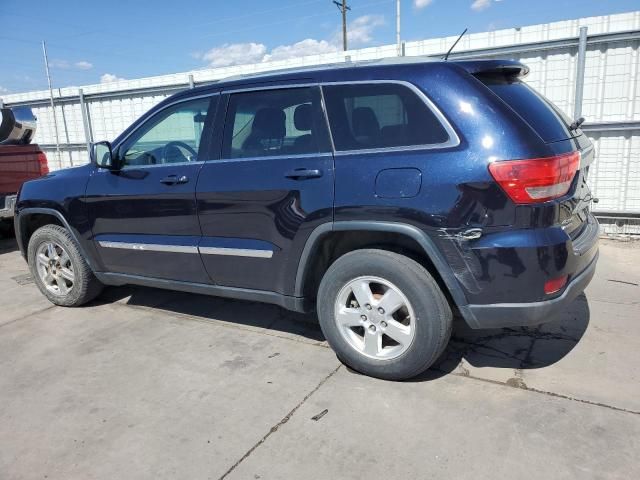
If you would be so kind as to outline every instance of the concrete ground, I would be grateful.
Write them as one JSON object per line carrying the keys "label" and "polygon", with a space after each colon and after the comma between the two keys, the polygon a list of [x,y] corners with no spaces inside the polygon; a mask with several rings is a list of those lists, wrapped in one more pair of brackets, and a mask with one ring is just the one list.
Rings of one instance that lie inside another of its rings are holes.
{"label": "concrete ground", "polygon": [[577,478],[640,479],[640,244],[603,241],[597,276],[589,288],[554,322],[537,328],[473,331],[458,323],[450,346],[437,367],[411,382],[395,383],[366,378],[340,365],[314,323],[275,307],[143,288],[112,288],[87,308],[65,309],[52,306],[38,293],[12,240],[0,241],[0,479],[254,479],[465,478],[486,479]]}

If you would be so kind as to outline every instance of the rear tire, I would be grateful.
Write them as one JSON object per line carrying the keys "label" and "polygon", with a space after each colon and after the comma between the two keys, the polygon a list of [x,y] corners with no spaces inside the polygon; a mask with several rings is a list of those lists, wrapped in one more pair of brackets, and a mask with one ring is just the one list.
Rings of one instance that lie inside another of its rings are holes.
{"label": "rear tire", "polygon": [[417,262],[407,257],[386,250],[364,249],[345,254],[333,263],[323,277],[318,292],[317,307],[320,324],[325,337],[341,361],[356,371],[375,377],[390,380],[404,380],[420,374],[434,363],[448,344],[452,326],[452,313],[446,298],[429,272]]}
{"label": "rear tire", "polygon": [[82,255],[78,246],[67,230],[57,225],[45,225],[34,232],[29,242],[27,256],[30,269],[36,284],[42,293],[55,305],[70,307],[80,306],[94,299],[101,293],[103,286],[96,278]]}

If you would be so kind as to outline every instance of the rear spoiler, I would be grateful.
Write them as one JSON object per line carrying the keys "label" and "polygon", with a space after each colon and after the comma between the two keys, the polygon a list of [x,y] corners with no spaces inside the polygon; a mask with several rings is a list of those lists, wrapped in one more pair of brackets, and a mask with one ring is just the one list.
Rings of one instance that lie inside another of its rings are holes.
{"label": "rear spoiler", "polygon": [[474,61],[461,61],[451,62],[461,67],[474,76],[489,76],[493,75],[504,76],[514,78],[518,78],[526,76],[529,72],[529,67],[515,60],[478,60]]}

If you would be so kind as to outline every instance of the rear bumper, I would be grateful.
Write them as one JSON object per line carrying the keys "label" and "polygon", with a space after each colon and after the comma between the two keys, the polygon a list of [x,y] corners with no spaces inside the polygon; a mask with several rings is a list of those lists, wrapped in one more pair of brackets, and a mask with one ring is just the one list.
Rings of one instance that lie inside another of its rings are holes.
{"label": "rear bumper", "polygon": [[478,305],[469,305],[463,308],[464,312],[462,312],[470,327],[478,329],[487,328],[497,328],[538,325],[554,320],[556,315],[569,305],[575,298],[583,292],[592,279],[595,273],[598,256],[597,251],[590,263],[582,272],[575,276],[567,286],[563,294],[558,297],[545,301],[526,303],[509,303]]}
{"label": "rear bumper", "polygon": [[0,219],[10,218],[14,218],[14,213],[17,195],[9,195],[7,196],[0,196]]}

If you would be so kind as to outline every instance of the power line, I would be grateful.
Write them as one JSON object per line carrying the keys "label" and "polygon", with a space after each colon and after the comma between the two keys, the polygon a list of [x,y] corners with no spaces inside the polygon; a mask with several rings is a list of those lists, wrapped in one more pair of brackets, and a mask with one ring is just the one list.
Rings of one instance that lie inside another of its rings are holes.
{"label": "power line", "polygon": [[341,2],[337,1],[338,0],[333,0],[333,3],[341,10],[342,18],[343,47],[343,51],[348,51],[347,29],[347,11],[352,10],[347,4],[347,0],[341,0]]}

